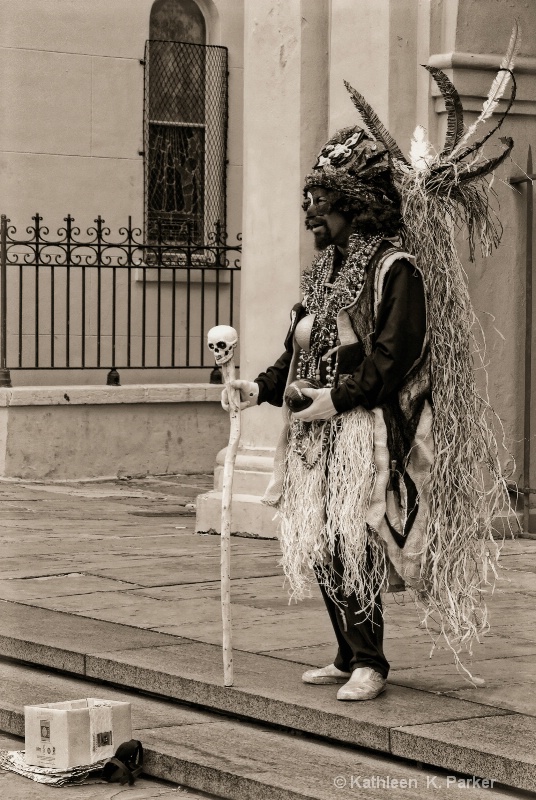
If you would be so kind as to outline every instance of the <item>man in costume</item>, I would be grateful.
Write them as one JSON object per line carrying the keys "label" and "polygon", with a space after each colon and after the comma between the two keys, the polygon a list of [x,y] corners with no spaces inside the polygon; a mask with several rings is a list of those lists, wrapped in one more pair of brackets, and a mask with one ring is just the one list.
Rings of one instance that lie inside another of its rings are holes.
{"label": "man in costume", "polygon": [[[383,619],[379,590],[382,577],[369,547],[355,538],[353,514],[342,532],[337,529],[341,512],[326,473],[335,472],[328,458],[334,441],[327,446],[326,463],[310,463],[325,432],[325,421],[337,417],[338,423],[357,430],[330,429],[330,439],[342,438],[350,448],[371,418],[361,410],[392,409],[393,446],[392,483],[402,472],[410,443],[404,446],[405,426],[398,430],[399,407],[398,392],[426,367],[426,308],[422,275],[394,239],[401,223],[399,198],[391,178],[387,149],[358,127],[344,129],[326,144],[304,186],[306,225],[315,237],[315,246],[322,253],[304,280],[304,302],[293,309],[293,321],[283,356],[254,382],[236,382],[245,393],[254,392],[254,400],[281,406],[289,379],[317,379],[324,388],[302,390],[314,401],[307,409],[293,415],[295,464],[287,473],[299,494],[302,473],[315,475],[322,484],[323,501],[335,503],[334,519],[329,520],[334,544],[329,562],[313,563],[338,643],[338,652],[333,665],[304,673],[303,680],[310,683],[349,683],[338,692],[339,699],[371,699],[384,689],[389,667],[383,651]],[[284,556],[288,578],[294,578],[291,551],[304,542],[304,522],[312,527],[305,534],[310,540],[318,525],[302,518],[310,499],[304,488],[302,501],[286,513],[292,517],[288,534],[296,540]],[[361,595],[344,590],[345,555],[352,549],[352,539],[360,552],[351,552],[358,570],[370,576],[370,584],[362,587]],[[343,483],[337,490],[351,492],[351,482],[357,483],[363,501],[370,488],[374,455],[371,451],[362,471],[342,475]],[[406,526],[392,534],[402,543],[416,515],[416,489],[406,470],[404,490],[412,505]],[[418,404],[421,411],[427,388],[427,382]],[[381,290],[374,290],[381,273]]]}
{"label": "man in costume", "polygon": [[[303,681],[316,684],[345,683],[336,696],[341,700],[371,700],[384,690],[389,667],[383,652],[383,622],[380,590],[411,588],[434,636],[442,634],[455,655],[487,628],[481,588],[482,577],[498,558],[492,534],[492,518],[508,499],[488,403],[477,391],[473,371],[472,310],[462,269],[453,242],[453,231],[460,219],[467,225],[472,254],[477,236],[485,253],[500,240],[488,207],[488,184],[482,179],[506,158],[514,144],[508,138],[499,157],[485,160],[480,148],[504,118],[478,144],[466,144],[479,121],[464,133],[461,103],[455,89],[441,70],[428,68],[443,93],[449,117],[447,140],[440,154],[434,155],[422,129],[415,130],[409,162],[361,95],[347,87],[367,126],[341,129],[323,148],[304,185],[306,224],[320,253],[302,280],[303,301],[293,308],[284,354],[254,381],[236,380],[243,408],[265,402],[284,406],[285,424],[276,453],[273,478],[263,500],[278,508],[281,524],[282,565],[294,599],[309,594],[312,574],[317,577],[339,647],[333,664],[304,672]],[[487,120],[507,86],[519,38],[514,28],[501,87],[493,86],[481,117]],[[221,402],[228,409],[225,391]]]}

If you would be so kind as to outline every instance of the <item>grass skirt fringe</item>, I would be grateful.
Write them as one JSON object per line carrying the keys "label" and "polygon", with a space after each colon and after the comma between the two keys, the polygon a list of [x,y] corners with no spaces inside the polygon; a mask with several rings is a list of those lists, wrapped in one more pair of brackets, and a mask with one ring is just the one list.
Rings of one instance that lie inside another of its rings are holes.
{"label": "grass skirt fringe", "polygon": [[[405,187],[403,210],[405,229],[405,245],[414,254],[423,273],[427,297],[430,344],[433,421],[432,429],[435,454],[430,481],[429,514],[422,555],[422,578],[426,590],[417,597],[425,618],[433,621],[456,654],[463,648],[470,653],[472,644],[488,627],[484,592],[490,588],[500,549],[493,536],[493,518],[510,511],[510,501],[500,462],[500,450],[494,431],[497,420],[485,394],[480,394],[475,381],[475,367],[486,377],[484,346],[477,341],[478,324],[470,300],[464,271],[456,250],[454,232],[464,224],[468,227],[471,251],[477,238],[485,250],[496,244],[499,236],[487,205],[487,191],[459,185],[448,195],[433,194],[416,181]],[[458,193],[468,193],[461,203]]]}
{"label": "grass skirt fringe", "polygon": [[325,421],[306,424],[295,421],[291,423],[285,462],[285,474],[282,499],[279,507],[281,535],[282,566],[290,587],[291,599],[299,600],[309,595],[314,569],[328,593],[339,605],[344,604],[344,598],[337,594],[332,565],[333,554],[337,552],[344,566],[342,581],[342,595],[356,594],[364,613],[368,613],[373,606],[378,588],[387,578],[387,564],[383,544],[367,529],[366,520],[375,475],[373,447],[374,417],[370,412],[358,408]]}

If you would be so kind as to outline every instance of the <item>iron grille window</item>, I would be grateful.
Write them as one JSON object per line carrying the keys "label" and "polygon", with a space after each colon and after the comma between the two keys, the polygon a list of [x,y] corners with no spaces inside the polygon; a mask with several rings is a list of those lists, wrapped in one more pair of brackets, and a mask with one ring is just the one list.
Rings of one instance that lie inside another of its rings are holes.
{"label": "iron grille window", "polygon": [[180,42],[150,40],[146,42],[145,61],[145,227],[148,241],[200,245],[220,236],[226,227],[227,79],[227,48]]}

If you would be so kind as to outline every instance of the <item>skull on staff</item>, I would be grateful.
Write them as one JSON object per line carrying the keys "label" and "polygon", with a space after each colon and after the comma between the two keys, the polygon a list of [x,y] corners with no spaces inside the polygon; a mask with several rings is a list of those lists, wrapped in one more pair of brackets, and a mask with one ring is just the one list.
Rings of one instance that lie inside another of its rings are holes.
{"label": "skull on staff", "polygon": [[208,334],[208,346],[213,352],[216,364],[220,366],[229,361],[233,356],[238,340],[238,336],[237,332],[232,326],[221,325],[211,328]]}

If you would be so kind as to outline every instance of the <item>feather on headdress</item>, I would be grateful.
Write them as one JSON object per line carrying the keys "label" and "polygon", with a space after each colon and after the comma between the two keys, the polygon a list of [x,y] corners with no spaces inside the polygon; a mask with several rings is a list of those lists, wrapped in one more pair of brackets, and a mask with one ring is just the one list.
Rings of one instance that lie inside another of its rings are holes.
{"label": "feather on headdress", "polygon": [[[436,67],[425,66],[439,88],[444,101],[447,114],[447,131],[443,149],[436,156],[432,155],[432,147],[425,137],[424,130],[418,125],[413,137],[409,163],[394,139],[364,97],[345,81],[345,85],[367,128],[374,137],[384,144],[391,157],[392,170],[395,181],[404,186],[417,174],[428,190],[437,194],[450,195],[462,182],[471,181],[484,177],[495,169],[510,154],[513,144],[511,139],[503,137],[504,150],[497,158],[484,159],[481,152],[484,144],[501,126],[516,97],[516,83],[513,73],[516,57],[520,47],[520,29],[516,19],[507,50],[477,120],[464,131],[464,111],[458,92],[446,74]],[[507,105],[496,124],[477,142],[470,144],[470,140],[483,123],[491,118],[506,90],[511,79],[512,89]],[[469,163],[464,160],[473,155],[473,160]]]}
{"label": "feather on headdress", "polygon": [[514,65],[520,46],[520,34],[519,25],[516,19],[514,25],[507,51],[500,65],[498,73],[491,86],[479,117],[467,130],[454,150],[452,156],[460,155],[460,151],[463,146],[472,136],[480,124],[490,118],[494,112],[507,87],[510,77],[513,81],[513,90],[511,99],[497,126],[493,129],[489,136],[501,125],[512,104],[515,97],[515,80],[513,74]]}
{"label": "feather on headdress", "polygon": [[370,105],[360,93],[352,87],[348,82],[344,81],[345,86],[351,96],[353,102],[360,113],[367,128],[374,137],[383,143],[393,159],[396,159],[407,165],[407,162],[402,152],[396,142]]}

